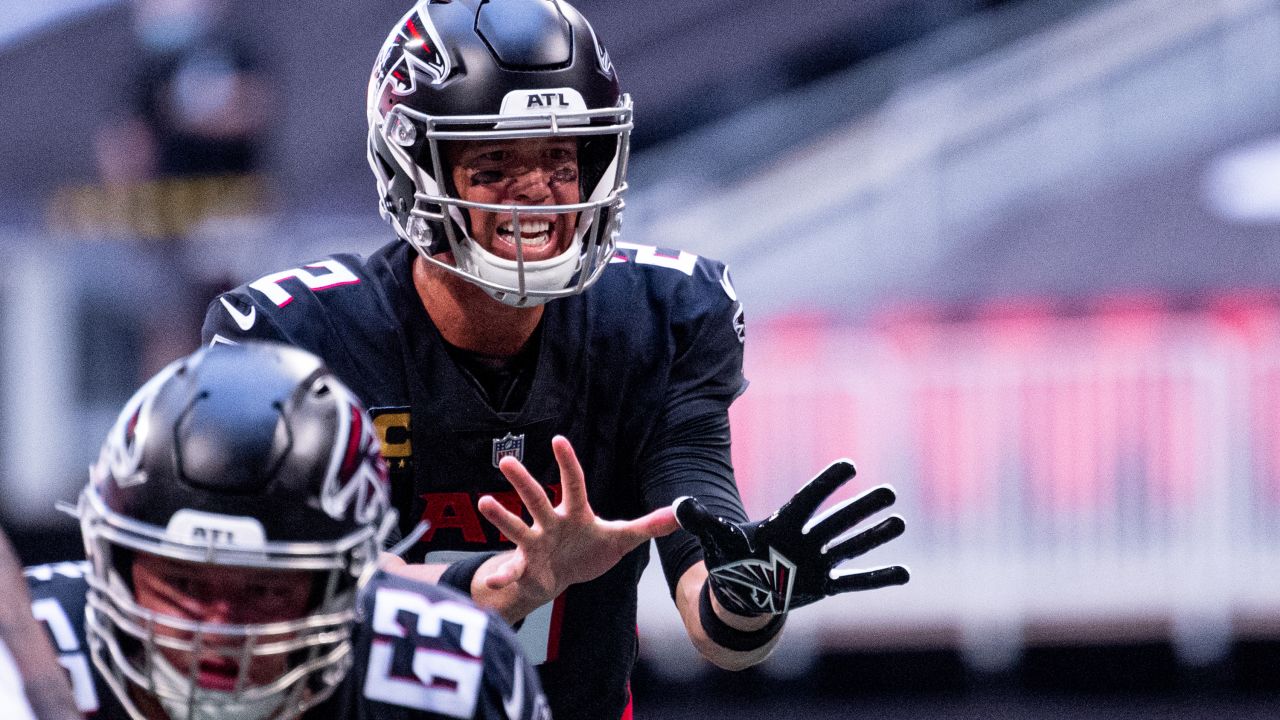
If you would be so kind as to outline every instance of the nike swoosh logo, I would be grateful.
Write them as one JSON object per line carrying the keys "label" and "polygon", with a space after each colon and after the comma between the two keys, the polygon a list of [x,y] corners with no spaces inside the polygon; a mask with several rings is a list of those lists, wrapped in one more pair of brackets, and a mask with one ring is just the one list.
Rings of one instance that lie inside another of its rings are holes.
{"label": "nike swoosh logo", "polygon": [[248,313],[244,313],[235,308],[225,297],[219,298],[221,303],[241,330],[246,332],[251,329],[256,320],[256,306],[253,306]]}
{"label": "nike swoosh logo", "polygon": [[510,720],[518,720],[522,717],[524,688],[524,674],[520,656],[517,654],[515,658],[513,685],[511,697],[503,699],[505,713]]}

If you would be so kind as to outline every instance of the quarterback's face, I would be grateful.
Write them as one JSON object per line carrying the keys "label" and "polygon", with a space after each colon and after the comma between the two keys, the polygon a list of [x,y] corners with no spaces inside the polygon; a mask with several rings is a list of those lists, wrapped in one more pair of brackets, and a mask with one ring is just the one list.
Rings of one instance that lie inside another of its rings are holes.
{"label": "quarterback's face", "polygon": [[[306,572],[222,567],[206,564],[186,562],[140,553],[134,561],[132,571],[136,602],[143,608],[162,615],[194,622],[240,625],[296,620],[307,613],[311,594],[311,574]],[[194,680],[200,687],[228,691],[234,689],[241,671],[239,650],[244,646],[244,636],[206,634],[202,639],[202,649],[196,661],[197,673]],[[258,656],[250,661],[246,677],[250,685],[263,685],[277,678],[288,668],[285,655]],[[165,658],[179,671],[185,673],[192,667],[191,653],[162,647]],[[157,634],[189,643],[194,639],[193,634],[157,624]],[[287,635],[258,636],[257,643],[286,640]]]}
{"label": "quarterback's face", "polygon": [[[445,155],[450,166],[453,184],[462,200],[481,203],[528,206],[532,207],[580,203],[579,170],[576,140],[569,138],[529,138],[515,140],[456,142],[446,146]],[[563,253],[570,245],[577,223],[577,213],[539,213],[534,210],[520,213],[520,240],[525,261],[545,260]],[[472,237],[488,252],[508,260],[516,260],[516,240],[512,214],[469,209]]]}

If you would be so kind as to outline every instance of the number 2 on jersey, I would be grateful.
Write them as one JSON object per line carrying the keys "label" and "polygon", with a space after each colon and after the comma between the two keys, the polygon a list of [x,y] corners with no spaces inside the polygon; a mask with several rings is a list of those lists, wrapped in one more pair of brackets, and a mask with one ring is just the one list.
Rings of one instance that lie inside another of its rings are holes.
{"label": "number 2 on jersey", "polygon": [[[305,268],[294,268],[270,274],[249,283],[249,287],[260,292],[280,308],[292,302],[293,296],[282,287],[281,283],[287,279],[295,279],[314,292],[334,287],[359,283],[359,278],[348,268],[336,260],[330,259],[306,265]],[[306,268],[325,270],[321,273],[311,273]]]}

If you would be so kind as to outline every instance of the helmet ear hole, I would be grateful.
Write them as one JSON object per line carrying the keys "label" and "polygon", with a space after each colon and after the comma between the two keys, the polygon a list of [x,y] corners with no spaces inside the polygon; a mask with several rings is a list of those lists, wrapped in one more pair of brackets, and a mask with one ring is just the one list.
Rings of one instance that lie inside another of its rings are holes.
{"label": "helmet ear hole", "polygon": [[319,376],[313,383],[310,389],[312,397],[321,398],[329,396],[331,392],[330,386],[326,376]]}

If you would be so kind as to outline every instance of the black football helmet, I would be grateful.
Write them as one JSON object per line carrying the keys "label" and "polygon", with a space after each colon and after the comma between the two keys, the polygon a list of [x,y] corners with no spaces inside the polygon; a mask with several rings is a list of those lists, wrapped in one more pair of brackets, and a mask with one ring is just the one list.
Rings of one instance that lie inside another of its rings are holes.
{"label": "black football helmet", "polygon": [[[144,718],[130,690],[148,696],[175,720],[294,717],[331,695],[351,663],[350,633],[356,606],[354,594],[375,568],[381,547],[396,518],[389,502],[386,470],[371,421],[349,390],[312,354],[273,342],[210,346],[165,368],[131,397],[107,437],[76,507],[90,567],[86,623],[92,659],[115,694],[134,718]],[[260,624],[231,624],[166,615],[139,605],[131,568],[144,554],[172,561],[216,567],[214,579],[249,568],[299,572],[311,581],[306,614],[296,619]],[[268,682],[252,681],[240,670],[233,687],[213,689],[199,685],[195,659],[182,668],[166,658],[164,648],[194,659],[213,653],[240,668],[265,658],[283,669]]]}
{"label": "black football helmet", "polygon": [[[381,215],[427,260],[480,286],[496,299],[512,306],[529,306],[582,291],[595,282],[612,257],[623,206],[632,114],[630,98],[621,94],[613,64],[588,21],[564,0],[420,0],[393,29],[377,58],[367,90],[368,159],[377,181]],[[552,258],[525,262],[520,217],[532,215],[530,205],[470,203],[460,198],[442,152],[441,141],[489,141],[538,137],[577,139],[579,203],[538,206],[535,212],[577,222],[569,248]],[[516,259],[501,258],[479,246],[471,232],[468,208],[510,217]]]}

